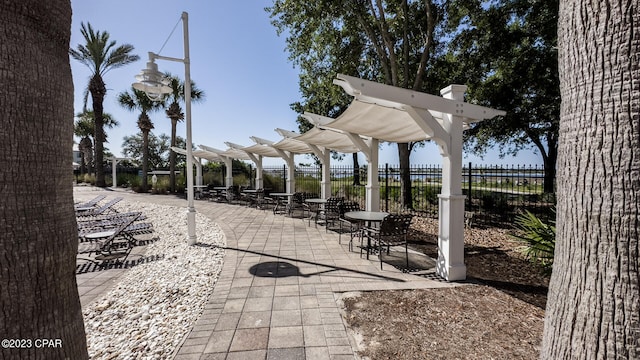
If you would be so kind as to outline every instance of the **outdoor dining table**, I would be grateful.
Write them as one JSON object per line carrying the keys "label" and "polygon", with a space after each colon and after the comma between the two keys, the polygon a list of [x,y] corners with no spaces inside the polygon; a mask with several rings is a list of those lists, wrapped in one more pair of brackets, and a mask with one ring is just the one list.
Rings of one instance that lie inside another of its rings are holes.
{"label": "outdoor dining table", "polygon": [[295,194],[291,193],[279,193],[275,192],[277,193],[270,193],[269,196],[277,197],[276,198],[276,203],[273,211],[275,215],[278,211],[279,207],[283,206],[282,205],[282,199],[286,197],[287,198],[289,198],[293,196]]}
{"label": "outdoor dining table", "polygon": [[320,212],[322,209],[322,205],[326,203],[328,199],[320,198],[308,198],[310,199],[305,199],[305,202],[310,204],[310,214],[308,219],[309,223],[309,227],[312,216],[312,212],[316,213],[315,214],[315,221],[316,225],[317,225]]}
{"label": "outdoor dining table", "polygon": [[194,191],[194,197],[197,199],[201,199],[204,194],[204,192],[203,190],[208,188],[208,185],[193,185]]}
{"label": "outdoor dining table", "polygon": [[[353,211],[351,212],[346,212],[343,216],[347,219],[354,220],[367,223],[368,227],[375,223],[381,223],[384,219],[390,213],[378,211]],[[367,237],[367,259],[369,259],[369,251],[371,247],[371,242],[370,237]]]}

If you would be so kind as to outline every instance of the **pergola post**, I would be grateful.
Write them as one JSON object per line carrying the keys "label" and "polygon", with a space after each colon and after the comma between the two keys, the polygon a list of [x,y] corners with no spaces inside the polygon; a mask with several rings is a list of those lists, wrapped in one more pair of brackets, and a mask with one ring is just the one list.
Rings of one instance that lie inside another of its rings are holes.
{"label": "pergola post", "polygon": [[[464,262],[464,207],[465,197],[462,192],[462,153],[463,119],[459,116],[451,114],[443,114],[443,126],[449,135],[451,142],[447,152],[443,155],[442,178],[442,189],[439,198],[439,211],[438,258],[436,269],[437,274],[449,281],[462,280],[466,279],[466,266]],[[464,101],[464,93],[467,87],[463,85],[451,85],[441,90],[443,98]]]}
{"label": "pergola post", "polygon": [[293,154],[289,154],[291,155],[286,158],[287,167],[286,186],[286,192],[289,193],[294,193],[295,191],[295,167],[294,158]]}
{"label": "pergola post", "polygon": [[193,156],[196,167],[196,185],[200,186],[203,185],[203,178],[202,165],[201,158]]}
{"label": "pergola post", "polygon": [[367,185],[365,186],[366,192],[366,210],[371,211],[380,211],[380,191],[378,171],[379,160],[379,151],[378,147],[379,141],[378,139],[372,138],[370,142],[370,150],[367,159],[368,163],[367,180]]}
{"label": "pergola post", "polygon": [[225,186],[228,188],[232,186],[233,186],[232,162],[232,159],[228,157],[224,157],[224,161],[225,165],[227,172],[226,170]]}
{"label": "pergola post", "polygon": [[263,188],[263,172],[262,155],[257,155],[258,161],[254,161],[254,162],[256,166],[256,170],[255,185],[256,189],[259,189]]}
{"label": "pergola post", "polygon": [[129,158],[123,158],[113,157],[111,158],[112,164],[112,187],[113,189],[117,188],[117,163],[123,160],[132,160]]}
{"label": "pergola post", "polygon": [[321,191],[320,198],[326,199],[332,196],[330,174],[331,170],[330,165],[330,149],[315,145],[311,144],[308,144],[309,147],[318,158],[321,164]]}
{"label": "pergola post", "polygon": [[324,149],[321,160],[321,167],[322,171],[321,178],[321,198],[326,199],[332,196],[330,175],[331,171],[330,162],[330,153],[329,149]]}

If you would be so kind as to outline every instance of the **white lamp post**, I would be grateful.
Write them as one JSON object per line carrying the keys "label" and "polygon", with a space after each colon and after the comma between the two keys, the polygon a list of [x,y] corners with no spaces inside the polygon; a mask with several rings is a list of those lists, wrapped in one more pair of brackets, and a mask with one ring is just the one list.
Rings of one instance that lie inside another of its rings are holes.
{"label": "white lamp post", "polygon": [[139,82],[133,84],[134,88],[145,92],[150,99],[155,101],[160,100],[165,94],[173,92],[171,88],[167,86],[168,83],[163,79],[163,75],[158,71],[154,59],[158,59],[185,63],[185,107],[186,119],[187,185],[188,213],[187,212],[188,232],[188,244],[193,246],[196,242],[195,221],[196,211],[194,205],[193,167],[192,146],[191,111],[191,89],[190,68],[189,47],[188,24],[188,16],[187,12],[183,12],[181,16],[183,24],[184,48],[184,59],[163,56],[149,52],[149,61],[146,67],[136,78]]}

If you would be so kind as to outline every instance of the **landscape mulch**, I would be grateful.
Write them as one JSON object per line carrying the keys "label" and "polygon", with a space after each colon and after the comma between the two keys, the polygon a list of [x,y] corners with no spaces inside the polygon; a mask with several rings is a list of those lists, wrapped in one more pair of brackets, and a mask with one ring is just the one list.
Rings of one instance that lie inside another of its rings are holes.
{"label": "landscape mulch", "polygon": [[[532,264],[518,250],[522,245],[509,236],[513,229],[473,227],[465,229],[465,259],[468,279],[458,287],[420,290],[367,292],[343,299],[346,320],[359,345],[359,355],[364,358],[375,359],[538,359],[540,351],[549,278],[543,274],[540,268]],[[410,247],[433,258],[437,258],[437,220],[426,218],[414,218],[409,236]]]}

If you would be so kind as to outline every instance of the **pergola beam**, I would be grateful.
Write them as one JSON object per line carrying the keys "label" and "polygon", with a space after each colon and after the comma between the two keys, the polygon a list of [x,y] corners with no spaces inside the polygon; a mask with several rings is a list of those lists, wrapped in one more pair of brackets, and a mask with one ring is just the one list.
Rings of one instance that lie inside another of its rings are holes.
{"label": "pergola beam", "polygon": [[424,108],[433,112],[435,117],[439,113],[456,115],[458,117],[456,121],[468,120],[470,122],[479,121],[506,114],[506,112],[486,107],[468,103],[458,99],[449,99],[416,91],[383,84],[342,74],[338,74],[334,80],[334,84],[341,86],[346,92],[361,101],[379,104],[383,106],[402,108],[403,104],[418,108]]}

